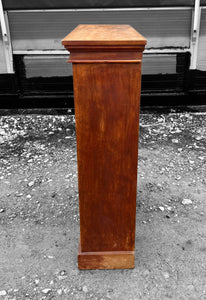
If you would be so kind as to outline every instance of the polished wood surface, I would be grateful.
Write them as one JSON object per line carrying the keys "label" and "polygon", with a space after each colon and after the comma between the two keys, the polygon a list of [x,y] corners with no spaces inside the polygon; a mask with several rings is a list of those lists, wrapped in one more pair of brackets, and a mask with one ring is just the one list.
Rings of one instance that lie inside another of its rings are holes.
{"label": "polished wood surface", "polygon": [[79,25],[68,35],[62,41],[63,45],[102,45],[146,45],[146,39],[133,28],[129,25]]}
{"label": "polished wood surface", "polygon": [[[119,25],[98,25],[80,25],[66,39],[72,46],[65,45],[71,52],[70,60],[73,64],[73,73],[76,123],[78,170],[79,198],[80,214],[80,246],[78,256],[78,265],[80,269],[95,269],[134,268],[135,230],[136,200],[137,172],[138,142],[138,133],[141,79],[141,58],[146,40],[129,26]],[[97,44],[104,39],[108,45]],[[92,38],[94,43],[89,46],[88,41],[92,42]],[[78,39],[78,43],[72,48],[74,44]],[[93,47],[91,54],[89,47]],[[135,45],[130,44],[135,41]],[[128,28],[128,34],[125,33]],[[119,43],[118,47],[115,42]],[[131,41],[129,38],[131,33]],[[112,45],[112,37],[114,40]]]}
{"label": "polished wood surface", "polygon": [[73,67],[76,125],[79,181],[80,216],[81,247],[83,252],[92,251],[129,251],[134,250],[135,228],[136,191],[137,169],[138,133],[138,120],[139,102],[138,102],[140,87],[140,64],[115,63],[111,63],[108,68],[108,64],[74,64]]}

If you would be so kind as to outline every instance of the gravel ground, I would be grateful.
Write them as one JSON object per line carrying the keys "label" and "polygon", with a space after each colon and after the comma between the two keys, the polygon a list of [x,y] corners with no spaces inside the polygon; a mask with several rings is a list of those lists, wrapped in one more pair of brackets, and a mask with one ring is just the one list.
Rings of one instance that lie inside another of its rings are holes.
{"label": "gravel ground", "polygon": [[90,299],[103,300],[116,299],[121,300],[158,299],[206,299],[206,150],[206,114],[172,113],[170,114],[141,114],[140,121],[136,235],[136,267],[132,270],[104,270],[80,271],[77,267],[77,253],[79,238],[78,190],[75,128],[75,116],[29,115],[1,116],[0,121],[0,287],[0,299],[21,300],[60,299]]}

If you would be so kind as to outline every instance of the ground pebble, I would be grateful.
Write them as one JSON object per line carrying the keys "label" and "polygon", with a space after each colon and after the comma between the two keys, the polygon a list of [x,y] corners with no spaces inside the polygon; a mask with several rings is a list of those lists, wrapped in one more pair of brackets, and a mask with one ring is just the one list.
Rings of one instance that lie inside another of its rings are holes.
{"label": "ground pebble", "polygon": [[188,290],[190,290],[190,291],[194,289],[194,285],[191,284],[187,286]]}
{"label": "ground pebble", "polygon": [[151,273],[150,272],[149,270],[145,270],[143,273],[143,276],[147,276]]}
{"label": "ground pebble", "polygon": [[66,271],[65,270],[61,270],[59,274],[62,276],[65,276],[66,275]]}
{"label": "ground pebble", "polygon": [[172,143],[178,143],[178,139],[172,139]]}
{"label": "ground pebble", "polygon": [[57,289],[57,291],[58,295],[62,295],[63,292],[62,289]]}
{"label": "ground pebble", "polygon": [[0,296],[4,296],[8,293],[4,290],[1,290],[0,292]]}
{"label": "ground pebble", "polygon": [[67,278],[66,272],[67,271],[63,270],[59,272],[58,278],[59,280],[63,280],[63,279]]}
{"label": "ground pebble", "polygon": [[165,279],[168,279],[170,276],[168,272],[163,272],[163,275]]}
{"label": "ground pebble", "polygon": [[40,280],[39,279],[35,279],[35,284],[38,285]]}
{"label": "ground pebble", "polygon": [[87,286],[83,286],[83,289],[82,289],[85,294],[86,292],[87,294],[88,290]]}
{"label": "ground pebble", "polygon": [[47,294],[52,290],[48,288],[46,288],[42,290],[42,293]]}
{"label": "ground pebble", "polygon": [[183,205],[187,205],[192,204],[192,200],[188,199],[183,199],[182,203]]}

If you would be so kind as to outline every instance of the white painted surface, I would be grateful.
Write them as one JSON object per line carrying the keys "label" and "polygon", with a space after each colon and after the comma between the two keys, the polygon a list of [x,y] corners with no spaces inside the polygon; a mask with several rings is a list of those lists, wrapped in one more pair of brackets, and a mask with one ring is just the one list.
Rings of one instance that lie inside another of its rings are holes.
{"label": "white painted surface", "polygon": [[196,69],[197,67],[198,49],[199,43],[199,39],[200,23],[201,15],[200,0],[195,0],[195,7],[192,15],[193,15],[192,25],[191,34],[190,50],[191,52],[190,69]]}
{"label": "white painted surface", "polygon": [[7,72],[6,59],[5,57],[3,45],[2,39],[1,28],[0,29],[0,74],[8,73]]}
{"label": "white painted surface", "polygon": [[10,37],[10,33],[8,23],[7,12],[4,12],[2,4],[2,0],[0,0],[0,21],[1,33],[1,37],[3,49],[3,53],[5,60],[6,67],[7,73],[14,73],[13,66],[12,50]]}
{"label": "white painted surface", "polygon": [[[201,10],[201,14],[200,31],[198,47],[197,65],[197,69],[202,71],[206,71],[206,8],[205,8]],[[206,82],[205,85],[206,87]]]}

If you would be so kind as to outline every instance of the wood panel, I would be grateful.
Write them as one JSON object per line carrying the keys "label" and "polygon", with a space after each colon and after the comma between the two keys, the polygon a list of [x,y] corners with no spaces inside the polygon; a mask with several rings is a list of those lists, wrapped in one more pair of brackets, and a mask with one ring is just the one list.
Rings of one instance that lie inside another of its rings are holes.
{"label": "wood panel", "polygon": [[191,26],[191,9],[186,9],[182,10],[129,11],[84,11],[62,12],[9,12],[9,19],[13,48],[15,50],[22,50],[63,49],[60,42],[61,38],[74,29],[79,24],[129,24],[140,31],[144,36],[147,36],[148,40],[147,48],[178,47],[189,47],[190,32]]}
{"label": "wood panel", "polygon": [[76,117],[77,143],[79,183],[81,243],[83,252],[92,251],[134,251],[136,202],[137,159],[138,143],[136,142],[138,138],[138,117],[139,105],[138,101],[140,89],[140,64],[126,64],[111,63],[108,68],[108,64],[87,64],[79,65],[73,64],[74,80],[75,111]]}
{"label": "wood panel", "polygon": [[79,245],[78,254],[78,263],[81,268],[81,269],[85,270],[92,269],[129,269],[134,268],[135,264],[135,251],[119,251],[89,252],[82,252],[81,246],[81,242]]}

